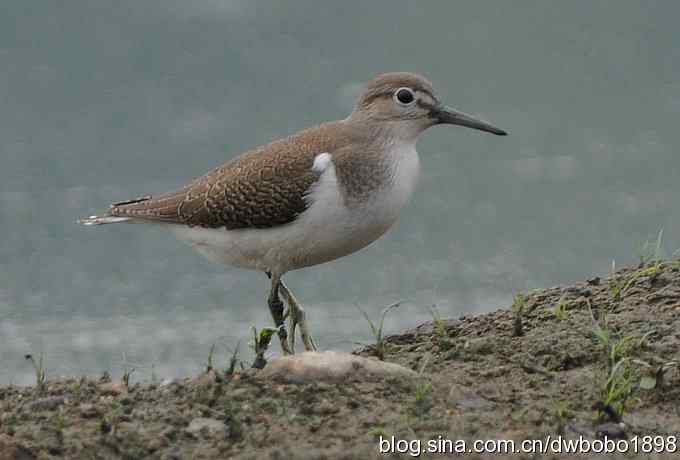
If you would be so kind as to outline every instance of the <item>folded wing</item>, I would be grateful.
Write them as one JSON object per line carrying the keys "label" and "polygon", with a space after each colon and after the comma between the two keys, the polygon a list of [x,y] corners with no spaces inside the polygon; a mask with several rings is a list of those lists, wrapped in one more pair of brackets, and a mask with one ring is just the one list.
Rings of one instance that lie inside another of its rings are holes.
{"label": "folded wing", "polygon": [[303,152],[292,155],[283,150],[265,154],[259,151],[250,152],[209,172],[178,191],[115,204],[109,209],[108,216],[213,228],[225,227],[230,230],[248,228],[268,228],[286,224],[292,221],[308,207],[305,197],[311,187],[321,174],[313,168],[314,155]]}

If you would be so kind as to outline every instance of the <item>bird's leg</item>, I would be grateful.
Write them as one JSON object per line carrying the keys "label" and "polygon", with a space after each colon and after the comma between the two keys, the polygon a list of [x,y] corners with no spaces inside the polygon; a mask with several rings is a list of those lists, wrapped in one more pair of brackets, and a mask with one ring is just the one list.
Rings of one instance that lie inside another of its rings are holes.
{"label": "bird's leg", "polygon": [[298,324],[300,327],[300,334],[306,351],[316,351],[316,346],[310,331],[305,312],[293,294],[281,280],[279,282],[279,288],[282,295],[289,307],[287,313],[290,318],[290,332],[289,341],[290,349],[294,354],[295,330]]}
{"label": "bird's leg", "polygon": [[279,290],[282,284],[281,281],[280,276],[267,273],[267,275],[271,280],[271,288],[268,300],[268,305],[275,324],[277,328],[278,335],[280,340],[282,349],[284,354],[292,354],[292,349],[288,347],[287,333],[284,320],[284,306],[279,296]]}

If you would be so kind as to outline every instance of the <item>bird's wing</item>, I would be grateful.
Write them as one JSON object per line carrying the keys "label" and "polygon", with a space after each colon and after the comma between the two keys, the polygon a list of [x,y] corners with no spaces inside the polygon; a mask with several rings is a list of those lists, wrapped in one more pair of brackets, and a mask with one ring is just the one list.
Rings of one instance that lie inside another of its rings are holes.
{"label": "bird's wing", "polygon": [[323,151],[324,141],[315,146],[309,144],[301,145],[284,140],[245,154],[209,172],[178,191],[112,205],[107,214],[117,217],[128,217],[138,220],[154,221],[212,228],[225,227],[230,230],[248,228],[269,228],[289,223],[307,208],[308,204],[305,198],[310,188],[320,178],[320,170],[313,168],[315,156]]}

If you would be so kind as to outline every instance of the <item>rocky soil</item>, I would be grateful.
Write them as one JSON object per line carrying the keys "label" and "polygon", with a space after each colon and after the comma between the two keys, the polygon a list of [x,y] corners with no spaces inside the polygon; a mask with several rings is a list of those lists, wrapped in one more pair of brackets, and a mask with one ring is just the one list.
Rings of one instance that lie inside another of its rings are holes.
{"label": "rocky soil", "polygon": [[[541,439],[563,435],[569,439],[631,439],[635,436],[680,436],[680,263],[673,261],[623,269],[608,278],[595,278],[574,285],[537,290],[516,297],[513,306],[481,316],[437,320],[385,339],[383,346],[357,350],[354,354],[373,359],[384,347],[384,360],[415,371],[378,377],[351,371],[338,378],[286,378],[282,373],[252,370],[212,370],[196,377],[158,383],[133,383],[129,385],[103,377],[50,380],[33,387],[0,386],[0,459],[265,459],[378,459],[378,440],[396,438],[411,440],[453,439]],[[678,454],[658,453],[645,458],[677,458]],[[549,458],[553,455],[527,455],[523,458]],[[483,458],[482,454],[468,454],[467,458]],[[610,454],[602,458],[624,457]],[[646,457],[629,453],[627,457]]]}

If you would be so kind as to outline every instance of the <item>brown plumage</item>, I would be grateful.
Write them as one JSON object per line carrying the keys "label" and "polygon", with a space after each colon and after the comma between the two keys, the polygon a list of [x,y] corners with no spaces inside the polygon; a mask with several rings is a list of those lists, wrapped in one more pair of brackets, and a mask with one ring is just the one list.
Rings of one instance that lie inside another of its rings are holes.
{"label": "brown plumage", "polygon": [[305,130],[299,133],[247,152],[200,177],[178,191],[125,203],[111,205],[109,216],[125,217],[211,228],[225,227],[229,230],[245,228],[267,228],[289,223],[308,207],[304,197],[314,182],[318,181],[319,173],[312,170],[315,155],[336,150],[343,136],[331,136],[329,132],[336,129],[337,123],[328,123],[318,127]]}

